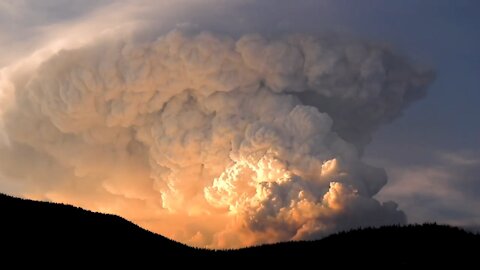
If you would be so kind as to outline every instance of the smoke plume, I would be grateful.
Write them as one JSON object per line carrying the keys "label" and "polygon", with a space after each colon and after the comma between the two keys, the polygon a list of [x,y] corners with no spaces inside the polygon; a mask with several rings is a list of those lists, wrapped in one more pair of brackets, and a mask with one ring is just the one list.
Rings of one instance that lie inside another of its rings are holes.
{"label": "smoke plume", "polygon": [[176,29],[150,40],[107,36],[93,39],[79,46],[60,50],[35,64],[19,65],[2,70],[1,126],[4,138],[0,146],[0,175],[17,193],[27,197],[75,204],[89,209],[119,214],[149,229],[188,244],[211,247],[236,247],[269,242],[318,238],[333,232],[358,226],[371,226],[406,222],[406,217],[393,202],[381,203],[372,197],[387,183],[385,171],[362,162],[362,153],[376,128],[397,118],[408,104],[423,96],[432,76],[430,71],[420,70],[385,46],[366,42],[297,34],[271,38],[256,34],[247,34],[237,37],[200,31],[185,31]]}

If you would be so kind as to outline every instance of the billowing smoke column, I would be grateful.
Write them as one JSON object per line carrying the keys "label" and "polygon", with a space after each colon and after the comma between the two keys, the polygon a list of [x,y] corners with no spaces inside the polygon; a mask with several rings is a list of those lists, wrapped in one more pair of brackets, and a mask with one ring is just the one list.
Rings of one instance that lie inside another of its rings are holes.
{"label": "billowing smoke column", "polygon": [[208,33],[189,34],[173,31],[151,42],[135,42],[130,40],[104,39],[74,49],[62,50],[34,68],[19,69],[8,76],[10,94],[8,105],[2,112],[3,129],[7,138],[0,149],[0,172],[23,196],[71,203],[92,209],[120,214],[143,226],[189,244],[210,247],[235,247],[268,242],[317,238],[336,231],[355,227],[407,222],[405,216],[393,202],[381,203],[372,198],[387,182],[384,170],[364,164],[361,159],[363,149],[375,129],[399,115],[405,106],[423,95],[432,77],[431,72],[418,70],[385,47],[366,43],[299,35],[270,40],[259,35],[246,35],[237,39]]}

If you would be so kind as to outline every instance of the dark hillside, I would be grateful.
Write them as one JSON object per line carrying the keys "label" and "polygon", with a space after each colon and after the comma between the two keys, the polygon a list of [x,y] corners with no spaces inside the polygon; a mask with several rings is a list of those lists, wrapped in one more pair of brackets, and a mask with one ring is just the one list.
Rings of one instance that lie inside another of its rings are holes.
{"label": "dark hillside", "polygon": [[22,257],[26,261],[14,259],[21,265],[34,258],[36,263],[58,262],[56,258],[88,262],[92,260],[111,261],[118,263],[135,261],[147,264],[181,257],[190,258],[179,262],[189,264],[199,259],[219,262],[226,260],[241,263],[255,262],[280,264],[303,263],[314,263],[320,260],[330,264],[355,264],[367,266],[380,266],[379,262],[388,262],[394,265],[413,264],[418,262],[434,265],[446,263],[463,264],[469,262],[478,263],[477,255],[480,250],[480,236],[455,227],[432,224],[401,226],[391,226],[355,230],[332,235],[321,240],[283,243],[228,251],[215,251],[196,249],[189,247],[143,229],[124,219],[117,216],[97,213],[67,205],[19,199],[0,194],[0,234],[1,244],[4,249],[1,253],[3,259]]}
{"label": "dark hillside", "polygon": [[[8,252],[25,254],[30,253],[35,254],[47,251],[58,254],[78,252],[95,256],[102,256],[106,253],[133,254],[157,253],[163,256],[186,255],[193,253],[194,249],[143,229],[132,223],[117,216],[92,212],[68,205],[20,199],[0,194],[0,233],[2,245],[10,247]],[[155,246],[155,253],[150,249]]]}

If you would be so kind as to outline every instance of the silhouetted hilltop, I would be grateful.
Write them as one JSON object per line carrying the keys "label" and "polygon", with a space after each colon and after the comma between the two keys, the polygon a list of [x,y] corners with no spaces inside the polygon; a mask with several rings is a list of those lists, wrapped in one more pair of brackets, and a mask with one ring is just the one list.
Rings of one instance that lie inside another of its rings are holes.
{"label": "silhouetted hilltop", "polygon": [[362,265],[374,265],[381,261],[389,261],[398,264],[410,264],[416,262],[420,262],[432,264],[452,263],[453,262],[461,264],[470,261],[475,261],[480,247],[480,236],[467,232],[462,229],[445,225],[429,224],[421,225],[393,226],[386,226],[379,228],[367,228],[338,233],[316,241],[308,241],[281,243],[243,249],[230,253],[229,256],[247,257],[255,257],[259,258],[276,254],[282,260],[288,261],[291,257],[314,258],[321,257],[338,260],[340,264],[356,262]]}
{"label": "silhouetted hilltop", "polygon": [[1,245],[10,247],[9,251],[13,253],[17,251],[23,254],[43,252],[47,250],[53,254],[64,253],[79,253],[95,256],[103,256],[107,253],[113,252],[119,254],[135,254],[145,256],[150,253],[163,256],[188,255],[192,254],[195,249],[146,230],[118,216],[93,212],[69,205],[20,199],[0,194],[0,229]]}
{"label": "silhouetted hilltop", "polygon": [[[92,259],[115,260],[116,262],[138,260],[144,263],[180,257],[186,257],[196,260],[212,259],[217,262],[227,260],[242,263],[250,261],[275,262],[275,264],[291,264],[294,260],[303,263],[321,261],[328,264],[357,264],[369,266],[381,266],[380,261],[388,261],[394,265],[411,264],[416,261],[433,265],[447,263],[461,264],[475,261],[480,245],[480,236],[455,227],[432,224],[401,226],[391,226],[361,229],[335,234],[321,240],[283,243],[226,251],[213,251],[192,248],[143,229],[124,219],[117,216],[98,213],[67,205],[20,199],[0,194],[0,228],[1,246],[7,249],[2,253],[3,257],[21,255],[27,258],[35,258],[44,263],[56,257],[87,260]],[[183,262],[193,262],[189,260]]]}

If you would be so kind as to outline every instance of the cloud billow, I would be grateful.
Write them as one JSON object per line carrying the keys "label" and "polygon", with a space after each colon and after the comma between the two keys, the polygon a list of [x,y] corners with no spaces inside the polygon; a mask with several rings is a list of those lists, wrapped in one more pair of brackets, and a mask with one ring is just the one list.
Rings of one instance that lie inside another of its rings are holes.
{"label": "cloud billow", "polygon": [[94,39],[84,45],[62,50],[46,58],[37,66],[19,67],[7,74],[10,92],[8,105],[2,111],[3,130],[7,139],[0,148],[0,171],[5,179],[14,179],[24,196],[72,203],[92,209],[120,214],[146,227],[192,245],[214,247],[236,247],[260,243],[317,238],[333,232],[358,226],[372,226],[406,222],[406,217],[393,202],[381,203],[372,197],[387,183],[384,170],[367,165],[362,160],[363,149],[376,129],[398,116],[409,103],[423,96],[432,76],[431,71],[419,69],[387,48],[373,43],[299,34],[270,38],[255,33],[236,37],[201,31],[172,30],[150,41],[111,37]]}

